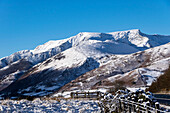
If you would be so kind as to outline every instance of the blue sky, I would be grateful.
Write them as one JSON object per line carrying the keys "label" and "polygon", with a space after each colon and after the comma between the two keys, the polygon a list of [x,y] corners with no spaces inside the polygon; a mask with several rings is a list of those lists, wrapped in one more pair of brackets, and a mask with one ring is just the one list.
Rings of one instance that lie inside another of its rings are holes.
{"label": "blue sky", "polygon": [[46,42],[50,40],[55,40],[67,38],[71,36],[75,35],[80,32],[110,32],[123,30],[134,29],[140,29],[142,32],[150,34],[159,34],[170,35],[170,0],[0,0],[0,58],[11,54],[17,51],[28,49],[33,49],[37,46]]}

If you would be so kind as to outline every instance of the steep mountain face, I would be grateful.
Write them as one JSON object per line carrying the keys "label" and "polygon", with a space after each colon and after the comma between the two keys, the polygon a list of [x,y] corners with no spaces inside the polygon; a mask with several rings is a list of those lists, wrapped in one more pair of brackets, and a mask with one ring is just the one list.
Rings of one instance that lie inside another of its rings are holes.
{"label": "steep mountain face", "polygon": [[[11,92],[12,95],[26,95],[41,96],[46,95],[55,91],[62,86],[74,79],[75,79],[82,74],[91,70],[95,68],[99,67],[99,63],[94,60],[95,59],[85,57],[83,54],[79,53],[75,50],[74,49],[70,49],[54,56],[43,62],[36,65],[23,75],[16,81],[12,83],[9,87],[4,90],[6,92]],[[72,51],[74,53],[70,56],[69,56]]]}
{"label": "steep mountain face", "polygon": [[16,80],[29,69],[32,67],[32,63],[29,62],[24,59],[22,59],[9,65],[5,67],[0,69],[0,90],[4,89],[5,88],[9,85]]}
{"label": "steep mountain face", "polygon": [[150,49],[132,54],[128,55],[113,55],[109,56],[109,60],[110,59],[108,63],[84,74],[80,76],[76,79],[67,84],[61,88],[58,92],[69,91],[81,89],[82,90],[93,89],[104,88],[108,89],[110,88],[114,88],[114,83],[117,81],[122,81],[126,87],[143,87],[150,86],[153,81],[154,81],[162,74],[168,69],[170,62],[170,43],[164,45]]}
{"label": "steep mountain face", "polygon": [[[164,68],[158,72],[153,69],[150,72],[147,66],[157,65],[156,62],[166,62],[169,66],[169,44],[165,44],[170,42],[170,36],[152,35],[147,35],[139,31],[141,30],[127,30],[129,31],[124,31],[109,33],[96,33],[82,32],[75,36],[71,37],[67,39],[55,41],[50,41],[44,44],[37,47],[33,50],[26,50],[15,53],[7,57],[0,59],[0,90],[2,95],[6,94],[11,95],[28,95],[41,96],[49,94],[57,90],[64,85],[75,79],[76,83],[67,89],[62,88],[62,91],[67,90],[79,88],[84,88],[83,83],[84,80],[86,83],[90,78],[94,78],[87,86],[85,89],[89,88],[98,87],[98,82],[103,82],[109,81],[113,82],[114,77],[118,78],[122,78],[127,76],[131,76],[132,72],[135,79],[134,83],[141,83],[132,85],[138,85],[138,86],[142,84],[149,85],[148,81],[152,82],[154,77],[150,77],[153,73],[157,73],[156,77],[163,73],[166,68]],[[143,73],[148,74],[152,74],[143,77]],[[95,77],[100,75],[104,76],[98,77],[97,81]],[[140,73],[140,78],[136,73]],[[83,81],[79,80],[82,76]],[[145,81],[142,79],[148,77]],[[78,83],[77,80],[82,82]],[[140,80],[135,80],[138,78]]]}

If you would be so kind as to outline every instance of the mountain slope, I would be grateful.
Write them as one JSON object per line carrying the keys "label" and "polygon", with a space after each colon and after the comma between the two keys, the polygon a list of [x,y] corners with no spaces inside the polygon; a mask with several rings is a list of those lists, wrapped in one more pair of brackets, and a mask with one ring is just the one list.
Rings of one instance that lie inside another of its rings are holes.
{"label": "mountain slope", "polygon": [[170,61],[170,43],[164,45],[150,49],[132,54],[128,55],[111,55],[109,58],[109,62],[102,66],[86,73],[62,87],[59,91],[59,92],[66,91],[82,89],[105,88],[107,88],[106,89],[110,87],[114,88],[114,82],[117,81],[123,81],[125,86],[128,87],[137,87],[150,86],[152,82],[156,80],[160,75],[164,73],[165,70],[169,67]]}
{"label": "mountain slope", "polygon": [[[145,73],[149,72],[154,73],[158,73],[156,77],[165,70],[165,68],[158,72],[154,70],[148,71],[150,69],[145,69],[142,67],[152,66],[156,62],[163,60],[167,63],[169,63],[169,48],[169,44],[165,44],[170,42],[170,36],[152,35],[147,35],[139,31],[141,30],[127,30],[129,31],[124,31],[109,33],[96,33],[82,32],[75,36],[71,37],[67,39],[55,41],[50,41],[44,44],[37,47],[33,50],[27,50],[18,52],[11,55],[0,60],[1,73],[4,73],[0,77],[1,81],[0,90],[2,95],[28,95],[41,96],[46,95],[58,90],[59,88],[80,76],[83,79],[87,82],[87,78],[93,77],[96,78],[95,74],[99,75],[103,74],[104,76],[99,77],[100,79],[96,81],[94,80],[87,85],[87,88],[97,87],[98,82],[110,81],[106,79],[112,79],[112,76],[118,75],[125,76],[129,76],[128,72],[129,73],[137,73],[135,69],[140,69],[141,73]],[[22,64],[22,61],[27,62],[25,65],[26,68],[18,67],[12,71],[6,71],[6,69],[11,68],[14,63]],[[72,86],[76,85],[76,87],[72,87],[71,89],[83,87],[82,82],[78,83],[77,82]],[[146,80],[144,85],[150,84]],[[90,75],[84,78],[83,78],[86,74]],[[96,69],[98,73],[93,73]],[[140,78],[144,77],[137,77],[134,78]],[[140,79],[140,82],[144,80]],[[151,79],[152,77],[146,79]],[[8,83],[6,82],[8,79]],[[140,86],[141,84],[137,85]],[[70,88],[67,89],[70,90]]]}
{"label": "mountain slope", "polygon": [[[84,73],[89,71],[95,68],[99,67],[99,63],[94,60],[95,59],[85,57],[84,55],[78,52],[74,49],[70,49],[63,52],[54,56],[43,62],[36,65],[27,72],[16,81],[12,83],[9,87],[5,89],[5,92],[11,92],[13,95],[17,94],[18,95],[22,94],[27,95],[35,95],[42,96],[51,93],[67,83]],[[71,52],[72,52],[71,56],[69,56]]]}

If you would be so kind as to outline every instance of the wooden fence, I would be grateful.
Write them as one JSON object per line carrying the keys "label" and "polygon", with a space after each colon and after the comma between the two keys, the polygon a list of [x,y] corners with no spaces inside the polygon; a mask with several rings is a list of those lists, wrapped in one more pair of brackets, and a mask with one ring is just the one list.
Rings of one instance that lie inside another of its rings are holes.
{"label": "wooden fence", "polygon": [[97,91],[98,92],[73,92],[70,94],[71,98],[94,98],[98,99],[101,98],[101,92]]}
{"label": "wooden fence", "polygon": [[123,99],[117,99],[118,103],[117,105],[116,112],[124,112],[122,111],[126,112],[130,112],[129,113],[133,112],[140,113],[159,113],[166,112],[161,110],[160,109],[159,103],[157,103],[155,104],[155,108],[153,107],[151,107],[150,103],[146,103],[144,106],[144,104],[132,101]]}
{"label": "wooden fence", "polygon": [[[126,112],[131,113],[164,113],[167,111],[164,111],[160,110],[160,106],[159,103],[155,103],[154,108],[152,104],[152,107],[149,102],[144,105],[144,104],[132,101],[126,99],[122,99],[118,98],[118,95],[115,95],[113,99],[101,101],[103,103],[100,103],[100,107],[102,108],[102,111],[106,113],[108,112],[112,113],[110,112],[112,111],[116,113],[123,113],[121,112],[126,113]],[[70,94],[72,98],[92,98],[99,99],[103,98],[102,93],[98,91],[96,92],[73,92]]]}
{"label": "wooden fence", "polygon": [[144,105],[141,103],[136,102],[124,99],[115,98],[111,100],[105,100],[101,103],[100,103],[99,107],[100,105],[102,112],[106,113],[110,113],[108,112],[113,113],[111,112],[120,113],[166,113],[166,111],[164,111],[160,110],[160,106],[158,102],[157,104],[156,102],[155,107],[150,106],[150,103],[148,103],[145,105]]}
{"label": "wooden fence", "polygon": [[[136,102],[125,99],[122,99],[118,98],[118,94],[116,95],[115,95],[113,99],[108,100],[104,100],[100,101],[99,106],[101,107],[101,111],[105,113],[110,113],[108,112],[113,113],[111,112],[120,113],[166,113],[166,111],[160,110],[160,106],[159,103],[156,103],[154,106],[154,107],[149,104],[151,103],[146,103],[145,105],[141,103]],[[98,91],[96,92],[73,92],[69,95],[71,95],[71,98],[92,98],[99,99],[103,98],[102,93]]]}

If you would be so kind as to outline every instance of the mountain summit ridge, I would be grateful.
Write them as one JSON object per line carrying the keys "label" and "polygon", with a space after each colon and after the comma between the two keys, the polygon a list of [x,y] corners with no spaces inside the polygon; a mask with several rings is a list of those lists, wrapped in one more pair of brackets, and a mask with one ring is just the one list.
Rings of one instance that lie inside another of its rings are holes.
{"label": "mountain summit ridge", "polygon": [[[23,50],[15,53],[9,56],[1,58],[0,61],[0,68],[1,68],[10,64],[12,64],[11,63],[24,58],[33,63],[36,64],[45,60],[56,54],[57,54],[63,51],[72,47],[77,46],[86,41],[89,40],[93,41],[93,40],[105,42],[106,41],[110,41],[119,42],[127,44],[132,45],[136,48],[142,50],[152,47],[158,46],[169,42],[170,40],[170,36],[156,35],[147,35],[143,33],[138,29],[133,29],[135,30],[130,30],[122,31],[107,33],[101,33],[85,32],[81,32],[76,35],[69,38],[63,40],[51,41],[48,42],[42,45],[37,46],[34,50]],[[162,38],[166,38],[167,39],[162,39]]]}

